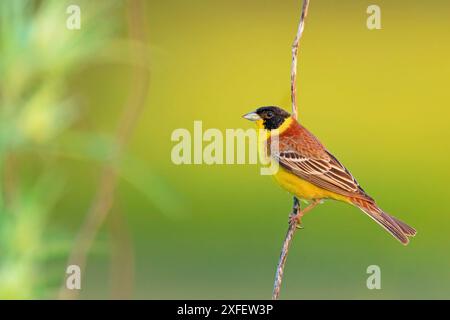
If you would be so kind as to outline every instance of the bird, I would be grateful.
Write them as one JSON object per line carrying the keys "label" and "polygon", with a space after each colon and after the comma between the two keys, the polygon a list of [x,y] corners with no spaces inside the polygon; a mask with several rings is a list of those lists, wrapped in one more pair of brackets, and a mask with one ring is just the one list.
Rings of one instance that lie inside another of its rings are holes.
{"label": "bird", "polygon": [[[325,200],[331,199],[347,203],[360,209],[381,226],[404,245],[409,244],[409,238],[416,235],[416,230],[400,220],[382,210],[371,196],[366,193],[353,176],[341,163],[317,138],[285,110],[276,106],[265,106],[243,115],[243,118],[255,122],[258,129],[263,131],[267,134],[262,135],[265,144],[259,143],[260,149],[264,144],[271,161],[275,161],[278,165],[278,169],[273,175],[275,181],[294,196],[294,205],[299,207],[299,200],[307,201],[308,206],[294,214],[290,215],[290,220],[295,219],[300,227],[303,215]],[[270,141],[278,140],[277,147],[272,149]]]}

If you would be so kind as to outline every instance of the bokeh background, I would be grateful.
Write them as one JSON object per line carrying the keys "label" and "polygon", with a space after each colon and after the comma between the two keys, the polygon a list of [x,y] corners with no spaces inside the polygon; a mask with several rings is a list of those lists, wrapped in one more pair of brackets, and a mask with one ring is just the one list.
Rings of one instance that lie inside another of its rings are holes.
{"label": "bokeh background", "polygon": [[[273,183],[269,177],[259,175],[258,165],[173,165],[170,156],[174,144],[170,138],[174,128],[193,128],[193,120],[203,120],[203,128],[250,128],[241,115],[262,105],[278,105],[290,109],[289,75],[291,59],[290,48],[297,26],[301,1],[235,1],[175,0],[163,1],[106,1],[6,0],[0,2],[0,293],[1,299],[74,298],[78,295],[62,289],[67,265],[75,260],[82,265],[82,289],[79,298],[198,299],[270,299],[274,274],[293,198]],[[285,299],[450,299],[450,214],[446,200],[450,198],[449,146],[450,4],[446,1],[358,1],[312,0],[299,59],[299,119],[348,167],[368,193],[376,199],[382,208],[417,228],[419,234],[405,248],[354,207],[328,201],[304,219],[305,228],[297,233],[287,264],[281,297]],[[371,3],[381,6],[382,30],[367,30],[367,8]],[[66,29],[67,5],[78,4],[81,9],[81,30]],[[382,290],[368,290],[366,268],[373,263],[381,268]]]}

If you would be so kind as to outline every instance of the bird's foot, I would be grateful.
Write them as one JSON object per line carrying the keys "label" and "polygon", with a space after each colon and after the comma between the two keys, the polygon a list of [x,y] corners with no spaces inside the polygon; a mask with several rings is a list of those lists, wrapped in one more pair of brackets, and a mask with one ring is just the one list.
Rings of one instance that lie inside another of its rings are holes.
{"label": "bird's foot", "polygon": [[303,215],[303,212],[300,207],[300,202],[298,198],[296,197],[294,197],[293,210],[291,214],[289,216],[289,220],[288,218],[289,225],[291,225],[295,224],[297,229],[302,229],[304,228],[302,224],[301,219]]}
{"label": "bird's foot", "polygon": [[289,216],[289,225],[296,224],[297,229],[303,229],[304,227],[301,221],[302,216],[300,212],[296,213],[291,213]]}

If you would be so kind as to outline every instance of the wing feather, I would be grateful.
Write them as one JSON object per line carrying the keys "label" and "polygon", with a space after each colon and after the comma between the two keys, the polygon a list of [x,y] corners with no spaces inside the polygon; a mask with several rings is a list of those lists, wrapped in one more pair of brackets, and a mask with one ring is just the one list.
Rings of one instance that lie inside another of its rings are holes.
{"label": "wing feather", "polygon": [[273,154],[273,157],[278,160],[281,166],[295,174],[301,178],[309,182],[325,189],[342,195],[351,196],[360,196],[364,198],[369,198],[361,188],[356,180],[338,160],[327,151],[328,158],[323,156],[319,158],[310,157],[300,154],[297,150],[292,150],[283,151]]}

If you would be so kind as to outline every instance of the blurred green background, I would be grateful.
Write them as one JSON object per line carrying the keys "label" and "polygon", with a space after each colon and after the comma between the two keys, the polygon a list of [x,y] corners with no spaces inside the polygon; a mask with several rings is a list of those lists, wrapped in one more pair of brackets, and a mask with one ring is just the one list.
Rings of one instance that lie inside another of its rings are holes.
{"label": "blurred green background", "polygon": [[[193,129],[193,120],[202,120],[204,129],[251,128],[241,115],[263,105],[278,105],[290,109],[290,48],[297,26],[301,1],[203,1],[107,1],[5,0],[0,3],[0,298],[55,298],[64,296],[63,284],[71,250],[84,245],[81,228],[88,214],[100,218],[91,220],[93,245],[84,244],[89,254],[82,272],[81,298],[197,299],[261,299],[270,298],[275,270],[293,198],[273,183],[269,177],[259,175],[258,165],[174,165],[171,161],[171,133],[178,128]],[[354,207],[328,201],[304,219],[305,228],[297,233],[287,264],[281,299],[389,299],[450,298],[450,216],[445,200],[450,197],[449,98],[448,82],[450,73],[450,4],[445,1],[375,1],[381,8],[382,30],[367,30],[367,8],[373,1],[311,1],[299,62],[299,119],[347,166],[367,192],[387,211],[417,228],[419,234],[405,248]],[[66,29],[67,5],[78,4],[81,9],[81,30]],[[382,278],[382,290],[367,290],[367,266],[380,265]]]}

